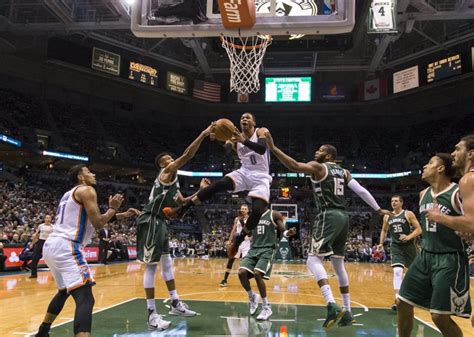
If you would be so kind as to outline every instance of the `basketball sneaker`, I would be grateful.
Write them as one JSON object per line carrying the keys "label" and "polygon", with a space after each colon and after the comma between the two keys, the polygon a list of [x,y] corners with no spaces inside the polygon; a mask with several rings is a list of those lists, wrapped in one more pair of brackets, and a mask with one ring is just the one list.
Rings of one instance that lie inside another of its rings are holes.
{"label": "basketball sneaker", "polygon": [[219,285],[221,287],[227,287],[227,281],[226,280],[222,280]]}
{"label": "basketball sneaker", "polygon": [[326,329],[330,329],[342,316],[344,314],[340,306],[335,303],[329,303],[327,306],[327,314],[325,322],[323,323],[323,327]]}
{"label": "basketball sneaker", "polygon": [[351,312],[349,311],[343,311],[343,314],[341,319],[339,320],[338,325],[339,326],[349,326],[356,322]]}
{"label": "basketball sneaker", "polygon": [[253,315],[255,314],[258,308],[258,307],[260,296],[256,294],[253,294],[252,298],[250,298],[249,302],[250,310],[250,314]]}
{"label": "basketball sneaker", "polygon": [[195,311],[189,310],[189,306],[180,300],[176,303],[176,305],[171,304],[171,309],[169,312],[170,315],[180,316],[187,317],[196,316],[197,313]]}
{"label": "basketball sneaker", "polygon": [[257,320],[268,320],[271,315],[272,315],[272,311],[270,305],[265,305],[267,306],[262,306],[262,310],[258,316],[257,315]]}
{"label": "basketball sneaker", "polygon": [[148,329],[151,330],[158,330],[160,331],[165,330],[170,326],[171,322],[169,321],[163,320],[161,316],[156,313],[156,311],[149,311],[148,322]]}

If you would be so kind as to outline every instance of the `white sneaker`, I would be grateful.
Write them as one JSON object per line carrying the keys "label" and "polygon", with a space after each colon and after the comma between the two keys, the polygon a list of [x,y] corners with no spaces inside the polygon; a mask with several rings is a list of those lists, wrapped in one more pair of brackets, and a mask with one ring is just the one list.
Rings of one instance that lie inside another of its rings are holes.
{"label": "white sneaker", "polygon": [[158,315],[154,310],[150,315],[149,313],[148,322],[148,329],[151,330],[157,330],[161,331],[166,329],[170,326],[171,322],[169,321],[163,320],[160,315]]}
{"label": "white sneaker", "polygon": [[249,300],[250,310],[250,314],[253,315],[255,314],[258,308],[258,304],[259,302],[260,296],[256,294],[254,294],[252,298]]}
{"label": "white sneaker", "polygon": [[196,316],[197,313],[195,311],[189,310],[189,309],[188,305],[181,301],[179,301],[175,308],[172,304],[171,306],[171,310],[169,312],[170,315],[183,316],[185,317]]}
{"label": "white sneaker", "polygon": [[272,315],[272,311],[270,305],[266,305],[268,306],[262,306],[262,310],[259,315],[258,314],[257,320],[268,320],[271,315]]}

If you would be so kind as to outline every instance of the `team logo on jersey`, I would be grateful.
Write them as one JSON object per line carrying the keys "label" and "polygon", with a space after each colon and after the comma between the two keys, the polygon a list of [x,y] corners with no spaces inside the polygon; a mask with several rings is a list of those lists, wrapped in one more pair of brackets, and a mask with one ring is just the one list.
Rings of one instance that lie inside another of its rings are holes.
{"label": "team logo on jersey", "polygon": [[[312,16],[317,15],[318,9],[316,1],[312,0],[276,0],[276,16]],[[270,5],[270,0],[258,0],[255,2],[257,10],[257,13],[269,13],[271,4]]]}

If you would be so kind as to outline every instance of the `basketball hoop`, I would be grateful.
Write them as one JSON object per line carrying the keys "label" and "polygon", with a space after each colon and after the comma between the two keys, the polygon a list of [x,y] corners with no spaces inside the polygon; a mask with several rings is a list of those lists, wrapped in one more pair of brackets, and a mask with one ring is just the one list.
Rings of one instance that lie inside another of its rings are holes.
{"label": "basketball hoop", "polygon": [[257,93],[260,89],[259,74],[264,55],[267,48],[272,42],[272,37],[268,35],[257,35],[259,36],[241,37],[221,36],[222,46],[226,51],[230,61],[230,71],[231,75],[230,82],[230,91],[234,91],[241,94]]}

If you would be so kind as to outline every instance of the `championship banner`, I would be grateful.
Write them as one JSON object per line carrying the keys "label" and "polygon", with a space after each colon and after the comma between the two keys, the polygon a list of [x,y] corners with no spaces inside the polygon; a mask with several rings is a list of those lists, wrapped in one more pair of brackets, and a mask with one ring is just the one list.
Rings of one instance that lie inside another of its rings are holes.
{"label": "championship banner", "polygon": [[372,0],[371,7],[370,5],[368,18],[369,22],[368,33],[397,33],[396,20],[396,12],[397,4],[396,0]]}
{"label": "championship banner", "polygon": [[289,244],[289,242],[287,238],[283,237],[280,242],[278,248],[276,256],[276,259],[281,260],[293,260],[293,254],[292,249]]}

